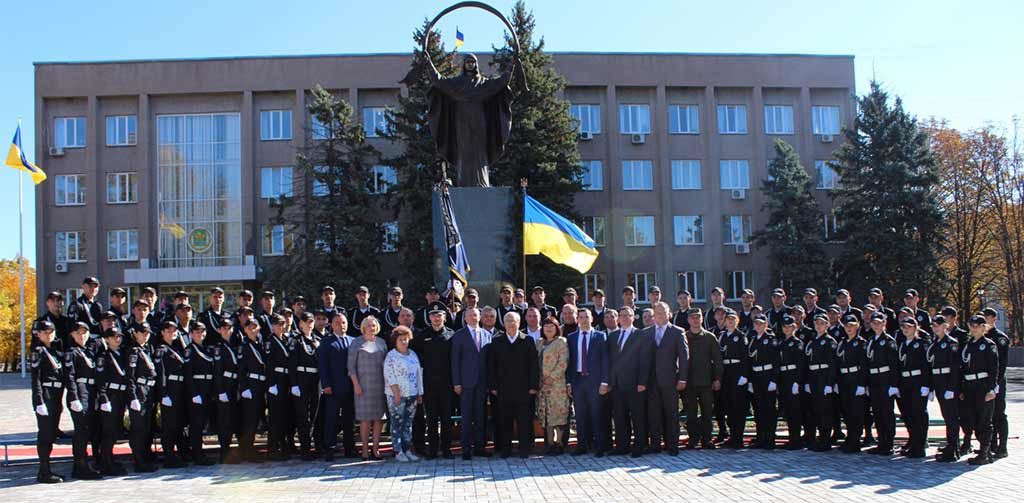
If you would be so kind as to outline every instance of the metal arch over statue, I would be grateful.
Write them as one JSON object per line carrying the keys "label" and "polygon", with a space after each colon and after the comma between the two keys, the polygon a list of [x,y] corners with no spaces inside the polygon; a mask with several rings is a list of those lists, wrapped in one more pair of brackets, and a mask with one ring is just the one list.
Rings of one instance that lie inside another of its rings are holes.
{"label": "metal arch over statue", "polygon": [[[445,185],[449,168],[454,168],[454,185],[462,187],[489,187],[489,168],[500,159],[510,134],[512,123],[511,113],[512,93],[510,86],[512,75],[518,71],[525,86],[525,77],[519,57],[520,47],[513,26],[498,10],[482,2],[468,1],[455,4],[443,10],[430,22],[423,40],[422,50],[430,67],[428,74],[430,81],[428,120],[435,147],[443,163],[441,184]],[[510,31],[514,47],[514,62],[509,71],[495,78],[487,78],[480,74],[478,60],[474,54],[466,54],[463,58],[460,75],[445,77],[440,74],[429,55],[427,44],[434,26],[443,16],[455,10],[469,7],[482,9],[498,17]]]}

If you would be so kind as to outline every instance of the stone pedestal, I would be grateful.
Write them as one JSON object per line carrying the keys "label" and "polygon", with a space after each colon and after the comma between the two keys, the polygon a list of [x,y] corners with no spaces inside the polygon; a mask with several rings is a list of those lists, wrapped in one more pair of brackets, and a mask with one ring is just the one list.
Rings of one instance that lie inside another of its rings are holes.
{"label": "stone pedestal", "polygon": [[[449,187],[455,219],[459,227],[471,270],[468,277],[469,287],[476,288],[480,295],[480,305],[498,305],[500,284],[506,282],[514,284],[512,276],[517,258],[513,233],[518,231],[513,218],[514,191],[508,187]],[[435,283],[442,291],[449,278],[446,242],[440,203],[440,193],[434,191],[432,203],[433,240],[437,258],[434,265]]]}

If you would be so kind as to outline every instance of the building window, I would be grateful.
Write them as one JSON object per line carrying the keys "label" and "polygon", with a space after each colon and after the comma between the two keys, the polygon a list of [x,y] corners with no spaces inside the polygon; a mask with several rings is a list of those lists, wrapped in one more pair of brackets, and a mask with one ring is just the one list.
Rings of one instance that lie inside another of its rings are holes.
{"label": "building window", "polygon": [[386,119],[387,111],[387,107],[363,107],[363,125],[366,137],[378,137],[387,132],[387,123]]}
{"label": "building window", "polygon": [[625,134],[650,134],[650,116],[649,105],[643,104],[619,104],[620,126],[620,133]]}
{"label": "building window", "polygon": [[718,105],[717,109],[718,123],[718,132],[721,134],[747,134],[746,105]]}
{"label": "building window", "polygon": [[678,290],[686,290],[690,292],[694,302],[706,302],[705,271],[684,271],[677,273]]}
{"label": "building window", "polygon": [[636,272],[636,273],[627,273],[627,285],[634,287],[636,294],[636,303],[644,303],[648,302],[648,288],[657,284],[655,272]]}
{"label": "building window", "polygon": [[672,190],[699,190],[702,188],[701,175],[701,164],[700,160],[671,160],[672,184]]}
{"label": "building window", "polygon": [[600,273],[591,273],[583,275],[583,282],[581,294],[581,299],[584,304],[592,304],[591,299],[592,294],[597,290],[605,291],[606,281],[605,275]]}
{"label": "building window", "polygon": [[107,232],[107,257],[108,261],[133,261],[138,260],[138,230],[112,230]]}
{"label": "building window", "polygon": [[623,190],[653,190],[653,163],[649,160],[627,160],[622,162],[622,176]]}
{"label": "building window", "polygon": [[68,304],[76,300],[83,294],[83,290],[80,288],[68,288],[63,291],[66,300]]}
{"label": "building window", "polygon": [[838,135],[840,132],[839,107],[831,106],[812,106],[812,113],[813,135]]}
{"label": "building window", "polygon": [[329,183],[333,181],[335,185],[340,186],[340,180],[332,180],[333,178],[332,169],[328,166],[318,165],[313,167],[312,195],[318,197],[328,196],[331,192]]}
{"label": "building window", "polygon": [[391,253],[397,251],[398,237],[398,221],[382,222],[382,232],[381,253]]}
{"label": "building window", "polygon": [[121,116],[110,116],[106,117],[106,146],[124,146],[135,145],[137,142],[137,119],[135,115],[125,115]]}
{"label": "building window", "polygon": [[58,206],[75,206],[84,205],[86,200],[86,192],[85,175],[57,175],[55,178],[55,204]]}
{"label": "building window", "polygon": [[293,197],[292,171],[292,167],[267,167],[261,169],[261,197],[267,199]]}
{"label": "building window", "polygon": [[749,215],[723,215],[723,236],[725,245],[733,245],[747,243],[749,242],[751,231],[751,221]]}
{"label": "building window", "polygon": [[676,245],[703,245],[703,223],[702,216],[677,216],[673,216],[674,230],[674,240]]}
{"label": "building window", "polygon": [[830,165],[828,161],[822,160],[815,160],[816,178],[816,188],[823,190],[831,190],[837,187],[839,180],[839,176],[835,169]]}
{"label": "building window", "polygon": [[86,262],[87,259],[86,254],[87,247],[85,231],[64,231],[55,233],[56,249],[56,262]]}
{"label": "building window", "polygon": [[325,140],[329,138],[330,134],[330,130],[326,125],[322,123],[314,116],[312,115],[310,129],[312,140]]}
{"label": "building window", "polygon": [[589,216],[587,217],[583,217],[580,227],[585,233],[593,239],[596,247],[602,247],[606,245],[606,221],[604,216]]}
{"label": "building window", "polygon": [[737,270],[739,271],[727,271],[726,276],[726,294],[727,300],[736,302],[740,300],[744,289],[753,288],[750,271]]}
{"label": "building window", "polygon": [[262,225],[262,256],[281,256],[286,254],[291,249],[293,237],[292,233],[287,231],[284,225]]}
{"label": "building window", "polygon": [[117,204],[136,203],[138,199],[138,190],[137,177],[136,173],[111,173],[107,175],[107,204]]}
{"label": "building window", "polygon": [[388,192],[391,186],[394,186],[397,182],[397,174],[394,167],[382,165],[376,165],[371,168],[367,189],[370,194],[384,194]]}
{"label": "building window", "polygon": [[669,130],[670,134],[699,134],[699,109],[697,105],[670,105],[668,110],[669,116]]}
{"label": "building window", "polygon": [[581,179],[582,189],[586,191],[599,191],[603,190],[603,170],[602,161],[597,160],[582,161],[582,168]]}
{"label": "building window", "polygon": [[720,160],[720,168],[721,190],[749,189],[750,185],[749,178],[749,162],[746,160]]}
{"label": "building window", "polygon": [[765,115],[765,134],[793,134],[794,130],[793,125],[793,107],[785,105],[767,105],[764,107]]}
{"label": "building window", "polygon": [[625,216],[625,246],[655,246],[655,240],[654,216]]}
{"label": "building window", "polygon": [[86,145],[86,119],[83,117],[59,117],[55,119],[54,134],[54,146],[57,148],[84,148]]}
{"label": "building window", "polygon": [[596,104],[570,104],[570,113],[578,122],[578,132],[583,133],[598,134],[602,131],[600,126],[601,122],[600,105]]}
{"label": "building window", "polygon": [[838,235],[839,224],[837,216],[833,210],[824,212],[823,211],[822,218],[824,229],[824,240],[828,242],[836,242],[841,241]]}
{"label": "building window", "polygon": [[261,140],[267,141],[274,140],[290,140],[292,137],[292,110],[265,110],[261,112]]}

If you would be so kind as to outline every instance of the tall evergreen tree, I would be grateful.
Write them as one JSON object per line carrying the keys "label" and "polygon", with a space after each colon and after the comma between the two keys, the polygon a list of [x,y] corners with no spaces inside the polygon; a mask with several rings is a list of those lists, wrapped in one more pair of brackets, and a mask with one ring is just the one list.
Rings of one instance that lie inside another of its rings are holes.
{"label": "tall evergreen tree", "polygon": [[366,142],[363,127],[354,119],[351,105],[317,85],[307,110],[315,119],[312,135],[312,146],[297,154],[294,184],[305,189],[298,197],[280,197],[272,205],[277,211],[272,223],[285,226],[285,254],[268,265],[268,287],[294,294],[316,294],[322,285],[331,284],[340,292],[353,292],[357,286],[370,283],[377,278],[379,270],[379,256],[383,235],[381,225],[372,218],[374,203],[368,189],[371,168],[380,154]]}
{"label": "tall evergreen tree", "polygon": [[938,170],[926,133],[920,129],[916,120],[905,111],[898,96],[892,101],[878,82],[872,80],[869,93],[858,99],[858,113],[854,129],[844,131],[846,142],[836,151],[833,165],[842,180],[834,194],[840,223],[839,233],[845,241],[844,250],[836,266],[841,284],[863,296],[869,288],[877,286],[888,292],[901,292],[907,288],[917,288],[923,296],[942,293],[943,272],[937,260],[944,239],[942,232],[944,218],[937,199]]}
{"label": "tall evergreen tree", "polygon": [[769,178],[763,182],[763,189],[766,199],[762,209],[768,213],[768,223],[763,229],[753,234],[752,244],[768,247],[772,270],[772,285],[780,285],[789,292],[808,287],[823,288],[828,285],[830,274],[829,260],[825,253],[822,231],[821,210],[812,193],[813,189],[812,180],[793,147],[782,139],[776,139],[774,145],[775,157],[768,166]]}

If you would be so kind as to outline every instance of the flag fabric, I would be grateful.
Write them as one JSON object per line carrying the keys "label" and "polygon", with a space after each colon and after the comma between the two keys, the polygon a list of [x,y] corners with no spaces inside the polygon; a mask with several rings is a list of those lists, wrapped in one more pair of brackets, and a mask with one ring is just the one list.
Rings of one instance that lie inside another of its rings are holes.
{"label": "flag fabric", "polygon": [[598,255],[594,240],[576,225],[543,205],[526,194],[524,210],[524,228],[523,232],[524,254],[531,255],[543,254],[554,262],[568,266],[582,273],[589,271]]}
{"label": "flag fabric", "polygon": [[444,223],[446,242],[448,253],[448,267],[450,274],[446,296],[453,296],[461,301],[463,295],[468,284],[468,274],[471,269],[454,213],[450,195],[446,189],[441,191],[441,206]]}
{"label": "flag fabric", "polygon": [[181,239],[186,236],[187,232],[182,226],[174,222],[170,222],[166,220],[162,213],[160,216],[160,228],[167,231],[173,235],[177,239]]}
{"label": "flag fabric", "polygon": [[457,26],[456,31],[456,38],[455,47],[458,48],[462,46],[464,42],[464,36],[462,32],[460,32]]}
{"label": "flag fabric", "polygon": [[19,124],[14,135],[5,163],[6,166],[23,171],[28,172],[35,184],[39,184],[47,178],[45,173],[39,167],[28,161],[23,150],[21,140],[21,130]]}

